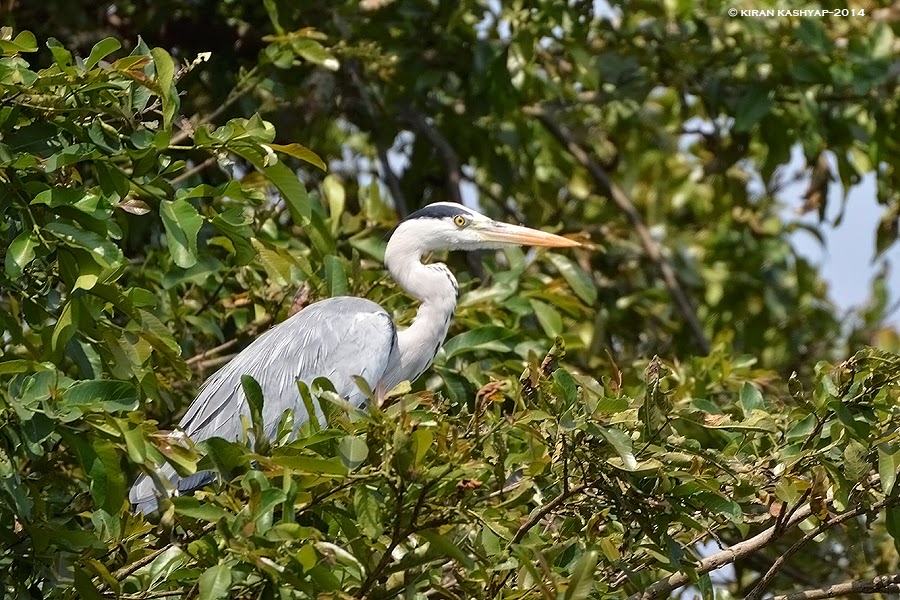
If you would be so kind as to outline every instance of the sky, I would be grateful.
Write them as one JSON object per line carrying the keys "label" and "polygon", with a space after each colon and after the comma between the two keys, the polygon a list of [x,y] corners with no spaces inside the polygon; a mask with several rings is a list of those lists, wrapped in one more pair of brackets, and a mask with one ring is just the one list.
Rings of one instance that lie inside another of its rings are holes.
{"label": "sky", "polygon": [[[843,218],[837,228],[831,224],[839,214],[843,200],[843,187],[839,181],[832,181],[829,187],[827,222],[820,225],[825,241],[824,247],[812,234],[799,229],[792,234],[791,241],[796,251],[820,267],[822,276],[829,284],[830,297],[842,312],[865,304],[870,294],[872,280],[886,262],[889,269],[888,277],[891,301],[895,300],[900,289],[900,271],[896,268],[900,261],[900,248],[896,245],[878,259],[874,260],[876,231],[884,209],[877,202],[875,173],[867,173],[858,184],[850,189]],[[783,188],[778,198],[784,205],[782,217],[785,222],[799,221],[815,225],[819,222],[817,214],[798,215],[796,211],[803,203],[803,196],[810,179],[805,177]],[[791,174],[803,171],[805,164],[801,149],[795,146],[786,173]],[[836,164],[831,160],[832,169],[836,171]]]}

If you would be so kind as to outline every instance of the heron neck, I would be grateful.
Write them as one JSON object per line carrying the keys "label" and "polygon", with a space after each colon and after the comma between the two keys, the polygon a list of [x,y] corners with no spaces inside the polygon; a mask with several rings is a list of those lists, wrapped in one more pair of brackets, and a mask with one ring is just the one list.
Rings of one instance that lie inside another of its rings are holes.
{"label": "heron neck", "polygon": [[392,360],[385,377],[385,385],[389,390],[404,380],[414,380],[426,370],[443,343],[456,307],[458,288],[456,280],[445,264],[437,263],[426,265],[421,262],[421,252],[415,249],[398,247],[389,243],[385,258],[388,269],[399,285],[420,303],[416,316],[410,326],[398,332],[398,356]]}

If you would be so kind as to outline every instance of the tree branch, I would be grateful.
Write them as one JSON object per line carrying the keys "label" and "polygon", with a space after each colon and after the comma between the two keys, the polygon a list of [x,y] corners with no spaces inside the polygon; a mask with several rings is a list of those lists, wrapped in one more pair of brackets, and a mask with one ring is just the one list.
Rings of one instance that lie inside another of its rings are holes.
{"label": "tree branch", "polygon": [[[805,520],[812,512],[810,505],[806,504],[795,512],[782,526],[776,524],[753,537],[743,541],[701,560],[695,571],[698,576],[717,569],[758,551],[773,542],[785,531]],[[666,578],[653,583],[642,591],[629,596],[627,600],[654,600],[666,597],[674,590],[690,583],[691,579],[686,573],[678,572]]]}
{"label": "tree branch", "polygon": [[384,143],[379,142],[376,144],[379,160],[382,166],[383,176],[392,197],[396,211],[401,219],[406,217],[409,213],[408,205],[403,194],[399,179],[397,175],[391,167],[388,158],[388,150]]}
{"label": "tree branch", "polygon": [[510,542],[509,546],[519,543],[530,530],[546,516],[571,497],[580,493],[586,489],[593,486],[597,482],[583,482],[583,483],[563,491],[551,501],[545,504],[533,513],[529,520],[520,527]]}
{"label": "tree branch", "polygon": [[[461,184],[464,177],[458,155],[446,138],[438,132],[436,128],[429,123],[425,117],[406,104],[400,108],[401,115],[410,124],[416,132],[430,141],[444,161],[447,181],[447,188],[450,201],[460,204],[464,204],[461,193]],[[487,274],[481,262],[483,251],[476,251],[466,252],[466,257],[469,267],[478,278],[484,283],[487,278]]]}
{"label": "tree branch", "polygon": [[774,597],[773,600],[817,600],[842,596],[849,594],[878,593],[887,592],[896,593],[900,592],[900,573],[879,576],[866,580],[847,582]]}
{"label": "tree branch", "polygon": [[703,354],[710,353],[710,345],[688,296],[678,280],[674,270],[663,254],[659,245],[653,238],[640,213],[622,189],[615,184],[602,166],[595,160],[571,137],[545,108],[538,106],[528,106],[523,109],[525,113],[538,119],[548,132],[589,172],[604,194],[612,200],[625,215],[638,235],[645,253],[660,271],[664,283],[677,305]]}
{"label": "tree branch", "polygon": [[[387,118],[387,112],[383,104],[365,83],[358,60],[348,60],[345,64],[351,80],[352,85],[356,88],[364,108],[373,125],[371,129],[374,138],[379,160],[383,171],[382,176],[391,194],[395,209],[401,219],[409,215],[409,209],[400,185],[400,180],[393,171],[388,161],[388,147],[374,126],[380,118]],[[343,35],[350,36],[347,26],[342,21],[337,24]]]}
{"label": "tree branch", "polygon": [[202,171],[211,165],[217,163],[218,157],[214,155],[207,158],[201,162],[196,164],[179,175],[171,179],[171,185],[177,185]]}
{"label": "tree branch", "polygon": [[170,141],[170,146],[179,144],[192,135],[194,129],[200,125],[210,123],[217,118],[227,110],[236,102],[246,94],[255,88],[261,79],[256,77],[258,67],[254,67],[246,75],[242,81],[240,81],[224,101],[215,109],[207,115],[194,115],[189,121],[191,125],[172,137]]}
{"label": "tree branch", "polygon": [[808,532],[779,557],[775,561],[747,596],[745,600],[760,600],[767,586],[774,578],[787,560],[809,542],[834,526],[868,512],[879,510],[900,500],[886,499],[869,506],[860,506],[835,516],[823,522],[816,528]]}
{"label": "tree branch", "polygon": [[400,111],[403,116],[418,133],[424,136],[430,141],[442,158],[445,164],[448,192],[450,201],[462,204],[462,199],[460,187],[463,177],[458,155],[449,142],[429,123],[425,117],[408,106],[403,106]]}

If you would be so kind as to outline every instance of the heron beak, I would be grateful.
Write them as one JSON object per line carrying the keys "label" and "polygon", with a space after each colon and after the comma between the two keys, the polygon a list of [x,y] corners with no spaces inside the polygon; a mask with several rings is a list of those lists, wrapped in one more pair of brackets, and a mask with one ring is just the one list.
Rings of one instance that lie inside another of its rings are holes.
{"label": "heron beak", "polygon": [[485,225],[481,232],[483,240],[487,242],[508,245],[520,245],[550,247],[572,247],[581,246],[579,242],[557,235],[521,226],[507,224],[494,221]]}

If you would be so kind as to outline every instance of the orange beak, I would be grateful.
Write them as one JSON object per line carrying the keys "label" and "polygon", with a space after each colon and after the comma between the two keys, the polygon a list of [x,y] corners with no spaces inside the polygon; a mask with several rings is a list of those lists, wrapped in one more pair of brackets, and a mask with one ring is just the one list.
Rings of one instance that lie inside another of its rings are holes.
{"label": "orange beak", "polygon": [[505,244],[511,244],[531,246],[554,247],[573,247],[582,246],[579,242],[557,235],[521,226],[507,224],[495,221],[479,227],[483,241]]}

